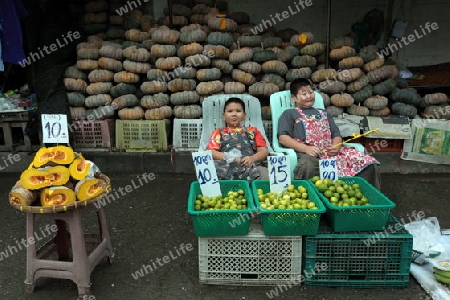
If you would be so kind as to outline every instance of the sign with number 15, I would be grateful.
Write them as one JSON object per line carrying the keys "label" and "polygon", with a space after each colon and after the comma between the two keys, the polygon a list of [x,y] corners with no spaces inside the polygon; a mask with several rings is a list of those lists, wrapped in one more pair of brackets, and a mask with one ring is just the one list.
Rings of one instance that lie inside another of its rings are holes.
{"label": "sign with number 15", "polygon": [[273,192],[280,193],[291,184],[290,164],[287,156],[268,156],[268,167],[270,183],[270,191]]}

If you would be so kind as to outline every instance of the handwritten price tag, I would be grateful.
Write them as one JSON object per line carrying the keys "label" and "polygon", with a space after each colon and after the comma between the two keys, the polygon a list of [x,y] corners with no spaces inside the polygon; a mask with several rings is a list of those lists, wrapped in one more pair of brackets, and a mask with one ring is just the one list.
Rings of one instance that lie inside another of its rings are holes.
{"label": "handwritten price tag", "polygon": [[216,170],[212,156],[212,153],[209,149],[208,151],[198,152],[194,152],[192,153],[194,165],[195,165],[196,171],[197,180],[199,181],[201,191],[204,196],[212,197],[215,196],[222,195],[220,188],[219,182],[217,177]]}
{"label": "handwritten price tag", "polygon": [[68,144],[69,142],[68,130],[67,121],[67,116],[62,114],[41,114],[41,120],[43,136],[43,143],[64,143]]}
{"label": "handwritten price tag", "polygon": [[323,179],[327,179],[334,180],[338,179],[338,173],[337,162],[335,157],[331,157],[331,158],[324,159],[320,159],[319,162],[319,166],[320,178]]}
{"label": "handwritten price tag", "polygon": [[291,184],[290,164],[287,156],[268,156],[268,164],[270,187],[270,191],[273,192],[280,193]]}

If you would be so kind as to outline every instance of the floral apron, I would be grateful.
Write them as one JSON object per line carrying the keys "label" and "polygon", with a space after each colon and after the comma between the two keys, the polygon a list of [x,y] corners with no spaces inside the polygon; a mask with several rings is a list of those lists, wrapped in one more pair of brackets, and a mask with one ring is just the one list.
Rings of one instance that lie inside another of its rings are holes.
{"label": "floral apron", "polygon": [[[326,114],[322,111],[318,110],[321,117],[320,119],[312,118],[307,118],[306,116],[300,108],[296,108],[301,117],[306,133],[306,137],[305,144],[315,146],[321,150],[325,149],[331,145],[331,132]],[[379,163],[376,159],[353,148],[347,147],[341,147],[338,154],[336,156],[339,177],[348,176],[354,176],[370,165],[375,163]],[[328,158],[326,152],[321,158]]]}
{"label": "floral apron", "polygon": [[[242,157],[254,155],[254,145],[255,141],[252,133],[243,128],[243,130],[239,132],[233,132],[232,134],[224,133],[221,129],[220,132],[221,135],[220,152],[226,152],[230,151],[234,148],[238,149],[242,152]],[[257,168],[256,164],[246,167],[234,162],[229,164],[223,160],[216,160],[214,161],[218,178],[228,180],[236,179],[249,180],[253,180],[260,177],[260,172]]]}

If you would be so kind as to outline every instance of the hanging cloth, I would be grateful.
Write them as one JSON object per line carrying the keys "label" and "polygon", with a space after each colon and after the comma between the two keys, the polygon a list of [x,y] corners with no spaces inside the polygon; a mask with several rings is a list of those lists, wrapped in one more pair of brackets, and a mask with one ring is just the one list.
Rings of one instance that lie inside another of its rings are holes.
{"label": "hanging cloth", "polygon": [[28,13],[20,0],[0,0],[0,24],[3,29],[3,34],[1,39],[2,57],[2,61],[17,65],[25,59],[25,54],[23,48],[22,30],[20,21],[29,15]]}

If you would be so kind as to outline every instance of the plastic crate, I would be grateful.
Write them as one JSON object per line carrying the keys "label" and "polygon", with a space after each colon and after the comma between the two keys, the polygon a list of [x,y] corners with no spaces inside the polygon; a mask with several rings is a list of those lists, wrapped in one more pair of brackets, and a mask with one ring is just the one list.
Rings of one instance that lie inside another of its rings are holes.
{"label": "plastic crate", "polygon": [[334,233],[328,225],[320,224],[318,235],[306,237],[304,253],[306,270],[318,264],[324,264],[326,269],[306,276],[305,284],[311,286],[334,287],[373,288],[400,288],[408,286],[410,277],[409,273],[410,269],[413,243],[413,236],[391,215],[389,219],[389,229],[382,232],[371,231],[367,232],[353,232],[338,234]]}
{"label": "plastic crate", "polygon": [[366,151],[370,153],[377,152],[401,152],[403,148],[404,139],[393,139],[371,138],[366,138],[364,144]]}
{"label": "plastic crate", "polygon": [[361,192],[368,198],[370,205],[368,206],[354,206],[340,207],[332,204],[323,194],[319,192],[315,185],[311,184],[326,207],[326,211],[325,215],[328,221],[335,232],[358,231],[379,230],[383,230],[387,223],[390,211],[395,207],[395,203],[390,200],[383,194],[361,177],[356,176],[354,177],[344,177],[338,178],[351,185],[356,183],[360,185]]}
{"label": "plastic crate", "polygon": [[148,152],[164,151],[168,150],[166,125],[171,123],[164,120],[116,120],[116,148],[120,150],[124,150],[128,152]]}
{"label": "plastic crate", "polygon": [[103,149],[107,150],[114,147],[115,133],[115,123],[114,119],[106,119],[104,120],[82,121],[75,121],[71,123],[70,128],[73,134],[73,144],[74,148],[78,148]]}
{"label": "plastic crate", "polygon": [[267,137],[270,144],[272,145],[273,131],[272,133],[273,129],[272,121],[270,120],[264,120],[262,121],[266,136]]}
{"label": "plastic crate", "polygon": [[247,235],[249,231],[249,226],[251,217],[251,214],[255,212],[255,207],[253,202],[251,190],[248,182],[244,180],[221,180],[219,182],[222,194],[225,195],[230,191],[244,190],[244,196],[247,201],[247,209],[235,210],[216,210],[196,211],[194,207],[197,195],[202,194],[198,180],[191,183],[188,202],[188,212],[192,217],[194,229],[196,236],[219,236],[242,235]]}
{"label": "plastic crate", "polygon": [[251,286],[274,285],[284,284],[290,285],[300,285],[301,268],[302,258],[302,237],[268,237],[264,235],[259,224],[252,224],[250,232],[247,236],[227,237],[201,237],[198,239],[199,245],[199,283],[204,284],[231,285]]}
{"label": "plastic crate", "polygon": [[173,147],[175,151],[198,151],[200,143],[202,131],[202,119],[180,119],[174,118],[173,135]]}
{"label": "plastic crate", "polygon": [[253,197],[259,213],[263,230],[266,235],[273,236],[298,235],[311,235],[316,234],[319,226],[321,214],[325,212],[325,208],[318,196],[316,192],[308,181],[304,180],[293,180],[291,183],[297,188],[301,185],[307,189],[308,195],[308,199],[316,204],[317,210],[308,210],[304,209],[296,210],[266,210],[261,208],[257,193],[257,189],[262,189],[264,193],[270,192],[270,184],[269,180],[256,180],[252,182]]}

